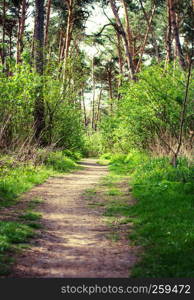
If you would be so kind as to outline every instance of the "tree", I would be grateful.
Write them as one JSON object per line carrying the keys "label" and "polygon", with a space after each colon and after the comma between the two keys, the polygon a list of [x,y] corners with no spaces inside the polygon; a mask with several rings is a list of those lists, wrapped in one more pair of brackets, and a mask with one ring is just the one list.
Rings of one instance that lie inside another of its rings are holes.
{"label": "tree", "polygon": [[135,80],[135,70],[133,61],[132,57],[132,53],[130,52],[129,37],[129,33],[128,33],[125,31],[129,29],[128,28],[127,26],[125,30],[124,28],[118,13],[118,9],[116,5],[115,0],[110,0],[110,2],[111,8],[115,17],[116,25],[117,25],[116,28],[121,36],[122,36],[124,42],[126,58],[127,60],[128,68],[130,72],[130,76],[132,80]]}
{"label": "tree", "polygon": [[175,0],[167,0],[168,2],[169,7],[170,15],[171,22],[174,34],[175,41],[176,43],[177,53],[179,60],[179,62],[182,68],[185,69],[186,65],[182,48],[180,41],[179,29],[178,27],[176,14],[175,7],[176,3]]}
{"label": "tree", "polygon": [[22,0],[22,1],[23,2],[19,3],[18,12],[18,25],[17,42],[17,50],[16,59],[17,63],[20,63],[21,61],[21,55],[23,51],[24,46],[23,43],[23,38],[25,26],[26,17],[27,9],[28,5],[26,0]]}
{"label": "tree", "polygon": [[44,108],[43,87],[43,83],[44,61],[44,0],[35,0],[35,14],[36,14],[35,18],[35,22],[34,47],[35,68],[37,73],[40,75],[40,81],[37,87],[37,94],[35,104],[34,116],[35,126],[35,137],[37,142],[41,144],[43,143],[43,138],[42,134],[45,127]]}

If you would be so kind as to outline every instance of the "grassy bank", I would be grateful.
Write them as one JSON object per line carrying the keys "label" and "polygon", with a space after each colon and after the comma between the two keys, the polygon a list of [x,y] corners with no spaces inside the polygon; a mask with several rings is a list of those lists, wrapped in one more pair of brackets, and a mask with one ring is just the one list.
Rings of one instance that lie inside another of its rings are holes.
{"label": "grassy bank", "polygon": [[180,159],[177,168],[173,168],[170,164],[168,158],[152,158],[142,153],[134,152],[128,155],[113,155],[110,161],[110,168],[113,174],[126,174],[130,175],[133,195],[137,200],[136,205],[127,208],[122,212],[120,207],[117,208],[114,203],[108,210],[117,214],[119,209],[130,223],[131,219],[135,225],[133,234],[128,237],[136,243],[143,246],[143,252],[140,262],[133,268],[132,277],[194,277],[194,258],[193,256],[194,244],[194,169],[185,158]]}
{"label": "grassy bank", "polygon": [[[67,172],[77,168],[76,161],[80,159],[80,154],[66,150],[62,151],[49,152],[44,150],[39,150],[34,160],[26,160],[22,162],[18,160],[13,156],[0,156],[0,212],[5,207],[13,206],[20,201],[19,197],[22,193],[27,191],[37,184],[43,183],[49,176],[53,176],[59,173]],[[0,218],[0,275],[5,275],[9,273],[11,264],[13,261],[13,254],[22,248],[24,243],[25,243],[36,234],[36,229],[41,228],[39,221],[41,215],[33,209],[42,201],[39,199],[34,199],[29,204],[27,211],[21,211],[21,213],[16,220],[4,220]]]}

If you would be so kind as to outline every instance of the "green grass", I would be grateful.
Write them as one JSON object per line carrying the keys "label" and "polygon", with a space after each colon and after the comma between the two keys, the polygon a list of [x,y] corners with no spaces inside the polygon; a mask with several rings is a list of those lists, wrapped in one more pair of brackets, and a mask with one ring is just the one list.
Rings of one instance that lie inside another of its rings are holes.
{"label": "green grass", "polygon": [[14,252],[16,247],[16,246],[26,242],[28,241],[28,239],[33,237],[35,233],[32,228],[26,225],[15,222],[0,221],[0,275],[7,275],[10,271],[10,267],[14,260],[12,257],[11,259],[9,254]]}
{"label": "green grass", "polygon": [[110,188],[107,192],[107,194],[111,196],[115,196],[122,195],[122,192],[117,188],[114,187]]}
{"label": "green grass", "polygon": [[19,216],[20,218],[26,221],[33,221],[40,220],[41,216],[41,214],[37,212],[29,211]]}
{"label": "green grass", "polygon": [[194,172],[193,166],[188,163],[186,159],[179,159],[179,163],[177,168],[173,168],[169,162],[169,158],[151,158],[145,155],[138,154],[134,153],[124,157],[124,156],[113,158],[111,168],[114,173],[119,174],[123,173],[129,174],[132,179],[133,196],[137,199],[137,203],[133,206],[122,205],[121,203],[111,203],[105,214],[112,216],[119,214],[126,217],[134,223],[134,229],[133,233],[129,235],[129,239],[132,239],[134,243],[143,247],[143,253],[139,262],[133,269],[132,273],[132,277],[150,277],[155,278],[180,277],[194,277],[194,258],[193,254],[194,248],[194,182],[193,178]]}
{"label": "green grass", "polygon": [[0,157],[0,207],[7,207],[15,204],[19,195],[29,190],[35,185],[43,183],[47,178],[58,173],[68,172],[77,168],[78,167],[75,161],[75,156],[74,160],[69,157],[65,156],[62,151],[58,151],[47,153],[43,155],[43,151],[40,150],[38,161],[42,163],[37,166],[33,165],[31,162],[23,163],[15,162],[12,156],[4,156]]}

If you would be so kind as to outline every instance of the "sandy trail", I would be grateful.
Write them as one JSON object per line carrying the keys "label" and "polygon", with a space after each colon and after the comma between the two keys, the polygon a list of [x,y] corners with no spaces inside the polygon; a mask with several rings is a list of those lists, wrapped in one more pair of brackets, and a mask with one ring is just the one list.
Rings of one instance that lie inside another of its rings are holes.
{"label": "sandy trail", "polygon": [[116,243],[106,238],[106,234],[110,230],[104,222],[100,212],[89,208],[83,198],[82,194],[86,189],[94,187],[98,182],[100,178],[107,175],[108,171],[106,166],[100,166],[92,159],[87,159],[82,162],[84,169],[80,171],[52,178],[43,184],[35,187],[30,192],[26,194],[26,197],[42,197],[44,201],[39,210],[42,215],[43,228],[39,236],[32,241],[31,248],[26,250],[17,257],[17,262],[13,270],[11,277],[17,277],[46,278],[50,277],[65,278],[111,278],[128,277],[130,267],[134,264],[135,258],[127,242],[120,241]]}

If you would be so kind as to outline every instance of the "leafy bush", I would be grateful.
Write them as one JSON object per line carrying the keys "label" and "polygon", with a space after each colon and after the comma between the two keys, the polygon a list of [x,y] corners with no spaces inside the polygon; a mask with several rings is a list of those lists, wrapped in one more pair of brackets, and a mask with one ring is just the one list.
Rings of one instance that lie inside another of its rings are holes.
{"label": "leafy bush", "polygon": [[45,162],[46,165],[51,167],[52,165],[53,170],[58,171],[63,171],[63,172],[67,171],[76,167],[76,165],[74,161],[71,158],[64,156],[62,151],[56,151],[58,152],[53,152],[49,153],[48,157]]}
{"label": "leafy bush", "polygon": [[94,133],[90,135],[86,135],[85,138],[85,146],[84,155],[88,157],[97,157],[102,154],[104,149],[103,150],[102,138],[101,133],[97,132]]}
{"label": "leafy bush", "polygon": [[[105,115],[102,122],[101,129],[104,147],[106,151],[126,153],[133,148],[145,151],[145,150],[154,151],[160,154],[168,154],[169,150],[168,145],[177,144],[177,133],[180,127],[180,115],[185,94],[186,72],[182,71],[179,67],[172,67],[170,64],[165,71],[162,65],[153,65],[142,70],[138,75],[138,79],[135,83],[131,81],[124,83],[120,91],[122,96],[122,101],[119,101],[117,108],[112,116]],[[193,104],[192,100],[194,95],[191,84],[188,95],[188,105],[186,109],[186,115],[184,127],[184,139],[185,143],[189,143],[189,131],[193,128],[192,121]]]}

